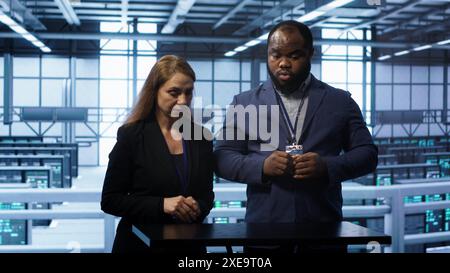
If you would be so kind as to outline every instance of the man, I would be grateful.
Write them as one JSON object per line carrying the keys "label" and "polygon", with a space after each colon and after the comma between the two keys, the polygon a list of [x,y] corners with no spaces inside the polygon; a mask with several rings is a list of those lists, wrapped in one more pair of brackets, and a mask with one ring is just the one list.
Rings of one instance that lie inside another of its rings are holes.
{"label": "man", "polygon": [[[245,107],[251,105],[276,105],[279,112],[277,127],[271,130],[279,130],[279,144],[273,151],[263,151],[260,145],[268,142],[257,132],[251,132],[247,125],[243,128],[236,126],[236,122],[225,122],[222,131],[223,140],[218,140],[215,150],[217,176],[222,178],[247,184],[247,201],[246,222],[279,223],[283,222],[296,223],[342,221],[342,201],[341,182],[367,174],[376,168],[378,152],[357,105],[349,92],[334,88],[318,80],[310,73],[312,56],[314,52],[312,35],[308,27],[296,21],[284,21],[275,26],[268,35],[267,61],[270,78],[263,85],[234,97],[231,106],[241,105]],[[226,139],[226,131],[237,132],[242,130],[246,138],[242,140]],[[287,152],[292,148],[297,155],[292,155]],[[258,119],[264,118],[258,111]],[[274,115],[268,114],[266,118],[270,119]],[[234,118],[227,114],[227,119]],[[252,134],[258,137],[251,138]]]}

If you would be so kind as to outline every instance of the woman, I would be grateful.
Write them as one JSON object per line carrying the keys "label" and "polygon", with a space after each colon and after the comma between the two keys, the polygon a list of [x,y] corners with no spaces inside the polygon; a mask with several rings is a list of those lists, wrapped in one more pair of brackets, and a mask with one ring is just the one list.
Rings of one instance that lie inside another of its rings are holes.
{"label": "woman", "polygon": [[[132,223],[156,223],[160,224],[177,223],[201,223],[208,214],[213,205],[214,194],[212,189],[213,169],[212,143],[204,138],[200,140],[187,140],[181,138],[182,133],[171,127],[179,117],[173,117],[172,110],[191,104],[195,74],[189,64],[184,59],[170,55],[161,58],[152,68],[147,78],[138,101],[124,125],[119,128],[117,135],[117,141],[109,156],[109,162],[105,178],[102,195],[101,208],[105,212],[122,218],[118,226],[112,252],[141,252],[152,251],[156,252],[171,251],[175,249],[150,249],[132,233]],[[198,251],[199,248],[175,248],[180,251]],[[200,126],[190,122],[192,130],[204,130]]]}

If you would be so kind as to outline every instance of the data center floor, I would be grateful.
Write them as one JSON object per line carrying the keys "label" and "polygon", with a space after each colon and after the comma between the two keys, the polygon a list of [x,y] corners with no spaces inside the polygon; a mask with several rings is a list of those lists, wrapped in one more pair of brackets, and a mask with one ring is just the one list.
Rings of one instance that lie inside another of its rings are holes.
{"label": "data center floor", "polygon": [[[43,247],[47,247],[51,246],[72,248],[75,246],[81,246],[82,249],[85,246],[103,246],[104,240],[103,219],[58,219],[53,221],[49,227],[33,227],[32,234],[32,245]],[[73,187],[77,189],[96,189],[101,190],[103,183],[106,167],[79,167],[79,177],[73,180]],[[53,205],[54,210],[74,210],[87,209],[91,210],[100,209],[100,203],[79,203],[71,202],[58,205]]]}

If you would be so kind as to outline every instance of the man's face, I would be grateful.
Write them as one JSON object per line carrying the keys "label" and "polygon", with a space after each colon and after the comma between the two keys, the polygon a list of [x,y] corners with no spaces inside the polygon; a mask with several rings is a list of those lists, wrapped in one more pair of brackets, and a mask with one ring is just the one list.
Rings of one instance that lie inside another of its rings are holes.
{"label": "man's face", "polygon": [[297,89],[310,73],[311,65],[311,58],[313,54],[313,49],[308,49],[304,39],[296,27],[286,26],[287,27],[282,27],[274,32],[269,41],[268,48],[268,60],[267,60],[269,72],[272,80],[280,91],[290,93]]}

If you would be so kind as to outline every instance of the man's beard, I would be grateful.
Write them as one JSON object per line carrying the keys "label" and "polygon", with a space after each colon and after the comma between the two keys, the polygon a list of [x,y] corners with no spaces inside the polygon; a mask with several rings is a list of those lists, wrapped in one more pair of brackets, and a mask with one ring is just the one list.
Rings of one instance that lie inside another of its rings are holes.
{"label": "man's beard", "polygon": [[278,90],[284,94],[290,94],[298,89],[300,86],[307,78],[310,73],[311,69],[311,62],[308,62],[303,70],[300,70],[297,74],[293,74],[292,78],[290,81],[283,85],[280,84],[277,78],[270,70],[269,66],[267,64],[267,69],[271,79],[277,89]]}

